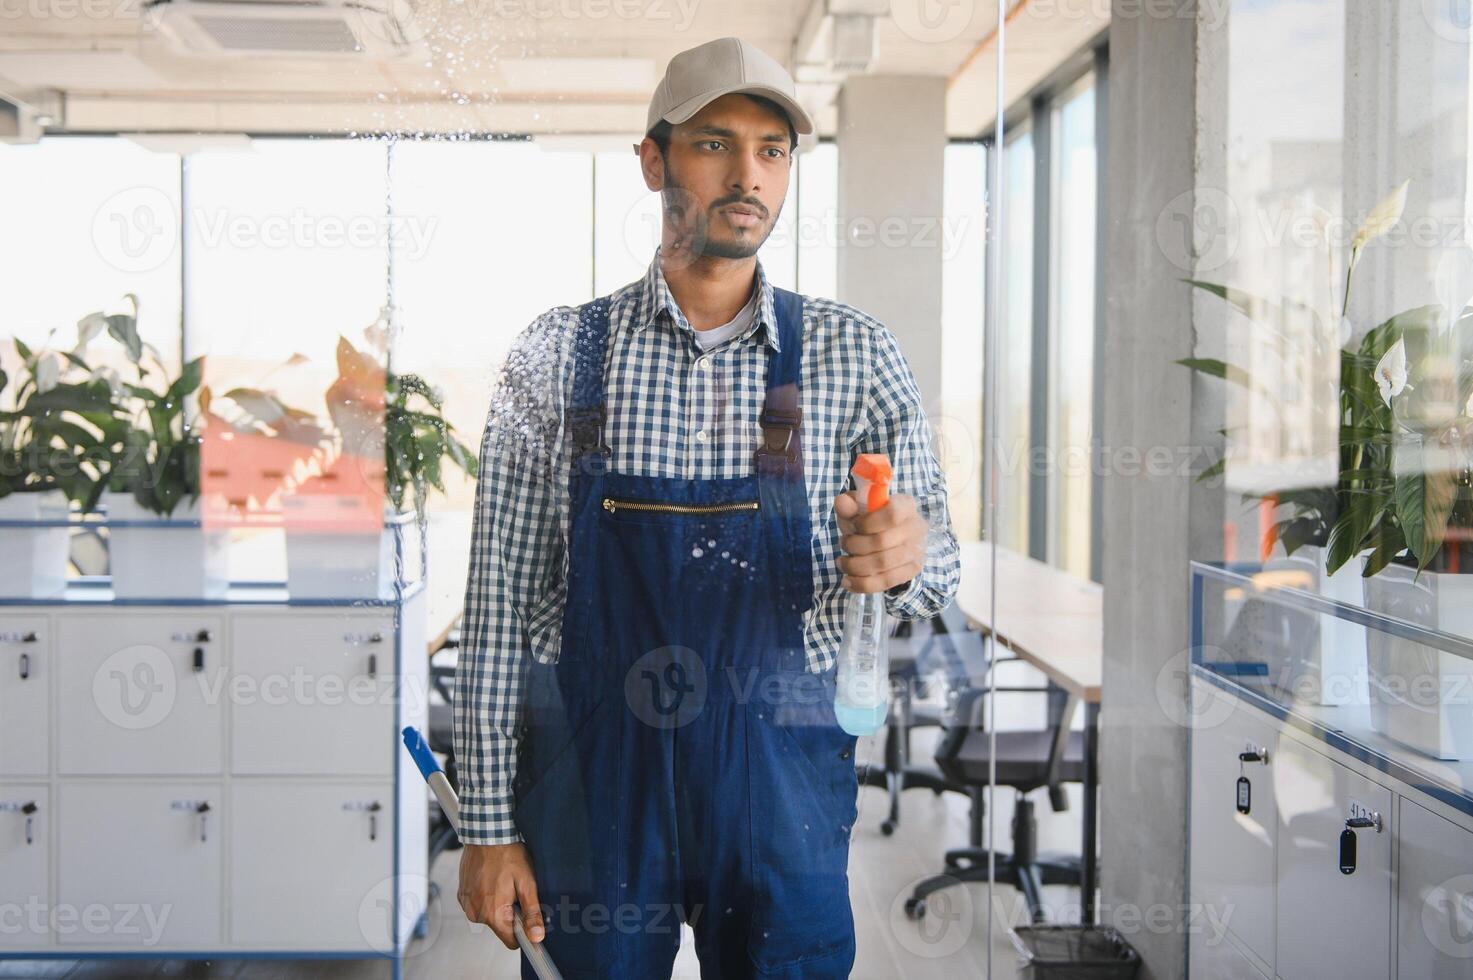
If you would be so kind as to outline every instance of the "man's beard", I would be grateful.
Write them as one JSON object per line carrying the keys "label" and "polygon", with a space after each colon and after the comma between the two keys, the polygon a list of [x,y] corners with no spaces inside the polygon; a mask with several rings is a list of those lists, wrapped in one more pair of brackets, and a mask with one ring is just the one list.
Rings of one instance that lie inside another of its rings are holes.
{"label": "man's beard", "polygon": [[[676,228],[682,229],[677,241],[694,257],[705,256],[729,259],[743,259],[755,255],[772,231],[771,226],[758,239],[749,241],[713,239],[711,235],[712,222],[709,213],[703,210],[690,214],[695,197],[673,177],[666,161],[664,167],[664,187],[661,192],[662,206]],[[733,199],[716,206],[725,207],[739,202]]]}

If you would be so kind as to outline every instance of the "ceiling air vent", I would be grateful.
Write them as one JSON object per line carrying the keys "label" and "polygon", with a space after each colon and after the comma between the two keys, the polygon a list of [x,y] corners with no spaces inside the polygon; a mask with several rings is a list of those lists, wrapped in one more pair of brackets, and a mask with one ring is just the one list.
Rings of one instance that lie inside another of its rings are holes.
{"label": "ceiling air vent", "polygon": [[306,2],[279,2],[275,0],[149,0],[144,7],[146,19],[183,52],[197,55],[238,56],[397,58],[422,55],[421,38],[412,8],[403,0],[310,0]]}

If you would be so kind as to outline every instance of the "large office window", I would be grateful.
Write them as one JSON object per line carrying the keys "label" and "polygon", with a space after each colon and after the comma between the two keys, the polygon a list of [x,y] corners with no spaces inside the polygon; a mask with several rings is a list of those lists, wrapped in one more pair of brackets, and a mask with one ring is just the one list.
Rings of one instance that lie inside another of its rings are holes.
{"label": "large office window", "polygon": [[[446,390],[446,416],[473,442],[483,425],[497,369],[518,334],[543,312],[556,305],[575,305],[592,298],[593,251],[589,246],[594,222],[592,154],[548,149],[534,142],[407,142],[392,149],[391,175],[393,220],[396,238],[393,260],[394,299],[403,328],[395,349],[395,368],[419,372]],[[468,481],[454,481],[452,501],[468,508],[472,488]]]}
{"label": "large office window", "polygon": [[1084,53],[1009,110],[1002,152],[1002,206],[996,343],[997,417],[993,488],[997,492],[996,540],[1002,547],[1043,560],[1083,578],[1098,578],[1100,563],[1098,424],[1100,353],[1097,349],[1101,315],[1099,302],[1101,127],[1106,60],[1103,49]]}
{"label": "large office window", "polygon": [[1048,395],[1049,449],[1054,462],[1047,490],[1047,560],[1084,578],[1090,575],[1092,542],[1091,509],[1093,475],[1090,463],[1090,443],[1093,431],[1096,233],[1095,91],[1092,76],[1085,76],[1052,106],[1052,181],[1050,289],[1050,383]]}
{"label": "large office window", "polygon": [[[139,333],[173,364],[180,352],[180,157],[171,153],[154,153],[125,138],[79,137],[46,140],[30,145],[0,145],[0,219],[8,233],[0,236],[0,269],[4,270],[4,289],[0,301],[0,337],[21,339],[24,343],[69,349],[76,339],[75,322],[90,312],[131,312],[125,294],[133,293],[139,302]],[[0,365],[14,356],[13,344],[6,342],[0,352]]]}
{"label": "large office window", "polygon": [[981,538],[982,362],[984,351],[986,203],[988,147],[980,142],[951,144],[946,148],[944,167],[944,233],[942,304],[942,341],[941,414],[932,421],[939,459],[947,480],[949,506],[956,535],[965,541]]}
{"label": "large office window", "polygon": [[[257,139],[241,152],[210,151],[188,155],[185,166],[184,271],[186,345],[191,356],[207,355],[206,380],[218,391],[237,386],[270,386],[300,409],[324,414],[323,392],[337,374],[336,349],[339,336],[362,348],[364,328],[375,322],[388,299],[388,237],[385,144],[363,141],[286,139]],[[302,354],[308,363],[280,370],[289,354]]]}
{"label": "large office window", "polygon": [[[118,312],[131,292],[141,301],[140,333],[170,361],[207,354],[206,380],[217,395],[237,386],[269,388],[294,407],[325,416],[324,392],[337,374],[337,338],[366,347],[365,329],[394,326],[393,369],[421,374],[443,392],[446,417],[475,449],[500,365],[515,336],[544,310],[606,294],[642,276],[659,241],[658,196],[645,188],[633,153],[534,141],[402,141],[315,139],[257,139],[187,154],[157,153],[121,137],[51,137],[29,146],[0,146],[0,215],[29,232],[0,239],[0,264],[12,273],[0,298],[1,337],[39,343],[70,349],[77,319],[92,311]],[[798,155],[782,223],[759,254],[775,285],[833,296],[837,262],[837,148],[822,142]],[[432,590],[451,593],[463,586],[473,484],[450,471],[444,496],[431,497]],[[254,539],[236,550],[244,577],[279,578],[283,573],[269,546]],[[0,344],[0,366],[15,355],[9,342]]]}
{"label": "large office window", "polygon": [[1035,179],[1033,135],[1029,130],[1020,130],[1006,143],[1003,153],[1003,183],[1004,211],[1001,271],[1001,318],[997,332],[998,360],[994,375],[998,388],[997,451],[995,489],[998,496],[995,535],[999,545],[1025,554],[1029,551],[1030,484],[1034,460],[1031,448],[1033,314],[1034,236],[1033,222]]}

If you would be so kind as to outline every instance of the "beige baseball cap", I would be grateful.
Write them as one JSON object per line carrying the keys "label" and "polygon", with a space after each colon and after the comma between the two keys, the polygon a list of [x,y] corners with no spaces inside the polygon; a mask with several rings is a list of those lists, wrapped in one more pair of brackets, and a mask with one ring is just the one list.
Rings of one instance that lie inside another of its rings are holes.
{"label": "beige baseball cap", "polygon": [[811,118],[797,101],[794,80],[781,64],[751,43],[736,37],[723,37],[676,54],[670,61],[649,105],[646,134],[663,119],[674,125],[688,120],[709,103],[726,94],[748,93],[771,98],[785,109],[797,134],[811,134],[814,129]]}

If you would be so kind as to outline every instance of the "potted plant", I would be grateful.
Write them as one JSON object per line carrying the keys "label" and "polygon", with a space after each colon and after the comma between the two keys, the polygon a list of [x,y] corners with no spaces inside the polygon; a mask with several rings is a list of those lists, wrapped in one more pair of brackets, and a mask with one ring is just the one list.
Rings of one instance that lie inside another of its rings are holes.
{"label": "potted plant", "polygon": [[477,462],[443,416],[441,394],[418,375],[386,371],[377,355],[358,349],[341,336],[336,351],[338,376],[326,394],[326,406],[333,425],[332,448],[320,458],[317,472],[283,496],[289,591],[295,598],[389,598],[402,580],[403,526],[413,517],[422,531],[430,489],[444,492],[443,471],[445,458],[474,478]]}
{"label": "potted plant", "polygon": [[[1337,476],[1333,485],[1299,485],[1244,496],[1274,513],[1261,547],[1267,571],[1288,572],[1306,588],[1345,604],[1362,604],[1361,560],[1370,547],[1362,535],[1349,533],[1364,504],[1361,469],[1366,448],[1379,438],[1373,427],[1375,406],[1367,403],[1356,373],[1386,330],[1372,330],[1357,348],[1348,345],[1352,334],[1347,316],[1353,275],[1366,247],[1397,224],[1404,208],[1407,186],[1403,184],[1375,206],[1352,238],[1339,311],[1323,311],[1290,299],[1271,301],[1225,285],[1187,279],[1189,285],[1222,299],[1276,343],[1292,349],[1303,346],[1309,364],[1335,363],[1339,370],[1339,384],[1326,394],[1338,399],[1338,433]],[[1283,679],[1296,698],[1323,705],[1365,704],[1369,698],[1367,674],[1359,628],[1348,620],[1328,615],[1307,617],[1307,622],[1285,624],[1288,636],[1296,633],[1294,625],[1307,626],[1308,641],[1287,652],[1289,677]],[[1275,394],[1258,385],[1248,370],[1216,359],[1188,358],[1178,363],[1237,385],[1271,407],[1280,408]],[[1226,456],[1200,475],[1203,480],[1222,476],[1227,462]],[[1306,620],[1305,616],[1280,610],[1277,615]]]}
{"label": "potted plant", "polygon": [[[289,406],[276,392],[260,387],[261,381],[255,387],[232,387],[216,400],[207,385],[200,390],[200,410],[204,420],[202,490],[222,497],[232,511],[265,510],[279,506],[279,497],[287,488],[309,476],[309,467],[330,447],[329,435],[312,413]],[[307,361],[304,355],[295,354],[278,367],[290,367]],[[233,411],[222,409],[234,405]]]}
{"label": "potted plant", "polygon": [[[1439,302],[1399,312],[1368,331],[1353,345],[1345,316],[1354,273],[1365,246],[1401,221],[1408,185],[1404,183],[1374,208],[1351,242],[1341,314],[1338,480],[1332,492],[1319,489],[1287,492],[1279,497],[1291,512],[1273,528],[1288,555],[1307,546],[1319,547],[1325,571],[1333,579],[1359,564],[1363,602],[1368,609],[1402,621],[1464,637],[1473,637],[1473,528],[1473,369],[1463,356],[1472,322],[1468,302],[1473,286],[1459,286],[1458,263],[1473,268],[1473,254],[1448,254],[1438,268]],[[1364,632],[1372,728],[1391,738],[1439,759],[1473,759],[1473,703],[1458,693],[1473,688],[1473,661],[1375,628]],[[1242,384],[1252,384],[1241,371],[1219,361],[1187,360],[1188,366]],[[1252,317],[1273,306],[1240,300],[1234,304]],[[1355,647],[1349,637],[1335,639],[1335,656]],[[1225,288],[1196,283],[1201,287],[1230,298]],[[1342,631],[1352,626],[1336,618]]]}
{"label": "potted plant", "polygon": [[65,591],[72,501],[86,511],[94,509],[106,471],[108,435],[113,431],[111,390],[106,382],[93,376],[82,357],[92,327],[85,323],[79,325],[79,340],[73,351],[33,350],[17,338],[13,341],[18,363],[12,375],[0,367],[0,550],[7,558],[0,565],[0,598],[56,598]]}
{"label": "potted plant", "polygon": [[190,412],[190,401],[200,389],[204,365],[203,356],[185,363],[177,376],[171,377],[159,352],[140,338],[137,331],[138,299],[129,293],[132,313],[92,316],[105,321],[109,335],[120,344],[137,380],[120,382],[117,408],[122,422],[102,499],[108,515],[110,572],[115,597],[130,599],[223,597],[229,584],[228,561],[229,531],[221,517],[219,500],[201,498],[200,467],[201,428],[199,411]]}

